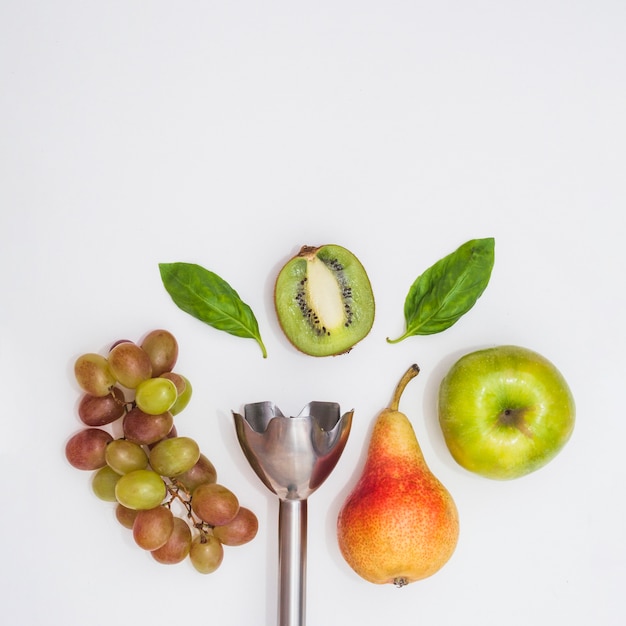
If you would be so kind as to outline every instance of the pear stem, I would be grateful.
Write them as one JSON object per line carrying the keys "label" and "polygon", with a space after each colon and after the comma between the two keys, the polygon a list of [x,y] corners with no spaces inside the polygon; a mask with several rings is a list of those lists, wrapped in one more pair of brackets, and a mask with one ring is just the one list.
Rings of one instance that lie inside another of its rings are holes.
{"label": "pear stem", "polygon": [[398,411],[400,399],[405,388],[410,380],[411,380],[419,374],[420,370],[419,366],[417,364],[413,364],[405,373],[400,380],[397,385],[393,395],[392,400],[388,408],[393,411]]}

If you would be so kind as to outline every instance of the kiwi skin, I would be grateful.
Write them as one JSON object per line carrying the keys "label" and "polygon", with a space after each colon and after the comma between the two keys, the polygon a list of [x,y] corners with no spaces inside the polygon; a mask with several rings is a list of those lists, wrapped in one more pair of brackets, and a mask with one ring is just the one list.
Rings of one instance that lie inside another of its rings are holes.
{"label": "kiwi skin", "polygon": [[274,289],[274,303],[280,326],[290,343],[301,352],[313,356],[332,356],[347,353],[371,331],[375,314],[375,302],[370,280],[363,266],[356,256],[344,247],[334,244],[319,246],[303,245],[298,254],[291,258],[278,273]]}

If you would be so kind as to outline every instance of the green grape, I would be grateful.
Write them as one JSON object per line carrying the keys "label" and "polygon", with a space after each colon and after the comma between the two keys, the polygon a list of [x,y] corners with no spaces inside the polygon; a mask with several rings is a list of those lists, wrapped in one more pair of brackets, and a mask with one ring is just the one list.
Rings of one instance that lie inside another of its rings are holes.
{"label": "green grape", "polygon": [[177,360],[178,354],[178,345],[176,339],[168,330],[158,329],[152,331],[146,335],[141,344],[142,349],[149,355],[152,365],[153,376],[159,376],[164,373],[172,370]]}
{"label": "green grape", "polygon": [[100,499],[108,502],[112,502],[116,501],[116,486],[119,479],[120,475],[113,470],[109,466],[105,466],[95,472],[92,481],[92,489],[95,495]]}
{"label": "green grape", "polygon": [[109,368],[119,383],[127,388],[134,389],[142,382],[151,378],[152,374],[152,367],[150,359],[147,353],[134,343],[130,341],[123,341],[116,344],[110,351],[108,355]]}
{"label": "green grape", "polygon": [[211,462],[205,455],[201,454],[195,465],[190,469],[182,474],[176,476],[176,482],[181,484],[191,494],[200,484],[207,483],[215,483],[217,479],[217,474],[215,466]]}
{"label": "green grape", "polygon": [[118,502],[128,508],[139,510],[149,509],[157,507],[164,499],[167,491],[165,483],[159,474],[151,470],[145,469],[135,470],[121,476],[116,484],[115,491],[116,498]]}
{"label": "green grape", "polygon": [[183,473],[191,469],[196,463],[200,456],[200,450],[198,444],[192,439],[188,437],[174,437],[172,438],[164,439],[158,443],[150,450],[149,457],[149,461],[152,468],[162,476],[172,477]]}
{"label": "green grape", "polygon": [[133,537],[138,546],[146,550],[152,551],[158,549],[166,543],[172,533],[174,526],[174,517],[169,508],[162,506],[138,511],[132,529],[133,533]]}
{"label": "green grape", "polygon": [[145,469],[148,464],[148,456],[142,447],[138,444],[125,439],[117,439],[110,442],[107,446],[105,453],[106,464],[119,474],[125,474],[131,471],[139,469]]}
{"label": "green grape", "polygon": [[89,353],[79,356],[74,365],[74,372],[76,380],[80,387],[86,392],[94,396],[106,396],[117,381],[116,380],[109,367],[107,359],[101,355],[94,353]]}
{"label": "green grape", "polygon": [[151,552],[154,559],[160,563],[165,564],[175,564],[184,560],[188,555],[190,551],[192,539],[191,529],[187,523],[179,517],[175,517],[173,531],[164,545],[157,549]]}
{"label": "green grape", "polygon": [[84,394],[79,403],[78,408],[78,415],[82,422],[88,426],[96,427],[106,425],[113,422],[123,416],[125,412],[125,399],[123,391],[118,387],[114,386],[108,394],[104,396],[95,396],[88,393]]}
{"label": "green grape", "polygon": [[192,564],[197,571],[203,574],[208,574],[214,572],[222,563],[224,552],[222,544],[217,538],[212,535],[199,534],[192,541],[189,556]]}
{"label": "green grape", "polygon": [[65,452],[66,458],[73,467],[83,470],[96,470],[106,465],[105,453],[108,443],[112,441],[113,437],[108,432],[98,428],[88,428],[80,431],[73,435],[66,443]]}
{"label": "green grape", "polygon": [[177,374],[180,378],[182,378],[185,384],[181,392],[178,393],[178,396],[174,404],[171,408],[170,411],[173,415],[177,415],[185,409],[189,402],[191,398],[193,391],[192,386],[189,380],[185,377],[181,375]]}
{"label": "green grape", "polygon": [[213,528],[213,534],[223,545],[234,546],[242,545],[250,541],[256,536],[258,529],[258,520],[255,514],[250,510],[244,507],[240,507],[238,512],[233,520],[227,524],[222,526],[217,526]]}
{"label": "green grape", "polygon": [[228,524],[236,515],[239,509],[239,503],[237,498],[232,491],[217,483],[205,483],[200,485],[193,491],[191,500],[193,512],[202,520],[212,526],[219,526]]}
{"label": "green grape", "polygon": [[160,377],[156,377],[141,382],[136,389],[135,401],[138,407],[147,414],[156,415],[169,411],[176,401],[177,397],[177,392],[175,384],[170,380]]}
{"label": "green grape", "polygon": [[168,436],[174,426],[172,413],[167,412],[157,415],[151,415],[146,413],[137,407],[135,407],[127,413],[123,420],[123,431],[125,438],[138,444],[143,445],[150,445],[155,443]]}

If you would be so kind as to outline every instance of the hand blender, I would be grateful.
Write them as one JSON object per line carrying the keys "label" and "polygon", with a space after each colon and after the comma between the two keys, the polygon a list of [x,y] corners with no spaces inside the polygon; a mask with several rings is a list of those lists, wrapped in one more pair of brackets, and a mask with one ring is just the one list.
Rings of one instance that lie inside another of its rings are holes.
{"label": "hand blender", "polygon": [[341,456],[350,431],[353,410],[341,416],[338,403],[313,401],[307,404],[297,417],[285,417],[273,402],[261,402],[244,405],[244,415],[233,412],[238,439],[248,461],[265,486],[279,498],[279,553],[279,626],[305,626],[307,528],[307,499],[329,476]]}

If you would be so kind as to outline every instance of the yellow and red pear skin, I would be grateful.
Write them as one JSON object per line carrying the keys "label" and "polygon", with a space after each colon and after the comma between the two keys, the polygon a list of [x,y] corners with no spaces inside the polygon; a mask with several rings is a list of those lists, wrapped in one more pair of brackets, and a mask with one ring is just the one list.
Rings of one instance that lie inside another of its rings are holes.
{"label": "yellow and red pear skin", "polygon": [[397,410],[398,401],[406,383],[420,371],[415,365],[407,371],[397,388],[392,404],[378,415],[371,435],[366,462],[360,478],[344,503],[338,516],[337,531],[339,547],[344,558],[354,571],[367,581],[378,584],[390,583],[400,586],[434,575],[450,558],[456,548],[459,532],[459,522],[457,509],[451,495],[428,468],[411,424],[406,416]]}

